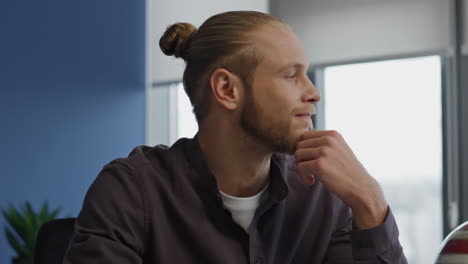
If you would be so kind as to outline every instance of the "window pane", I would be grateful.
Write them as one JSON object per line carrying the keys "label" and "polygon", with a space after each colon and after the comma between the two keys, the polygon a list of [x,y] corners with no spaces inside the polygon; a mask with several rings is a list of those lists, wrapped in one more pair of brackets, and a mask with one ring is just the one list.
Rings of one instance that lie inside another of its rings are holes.
{"label": "window pane", "polygon": [[177,138],[185,137],[187,138],[191,138],[197,133],[198,129],[198,125],[196,121],[195,117],[192,111],[192,106],[188,97],[184,90],[183,84],[179,83],[177,86]]}
{"label": "window pane", "polygon": [[441,71],[440,56],[425,57],[328,67],[324,71],[324,112],[325,128],[339,131],[345,138],[357,156],[370,173],[379,181],[398,223],[400,231],[400,239],[409,263],[421,264],[432,263],[442,239],[442,198],[441,193],[442,169]]}

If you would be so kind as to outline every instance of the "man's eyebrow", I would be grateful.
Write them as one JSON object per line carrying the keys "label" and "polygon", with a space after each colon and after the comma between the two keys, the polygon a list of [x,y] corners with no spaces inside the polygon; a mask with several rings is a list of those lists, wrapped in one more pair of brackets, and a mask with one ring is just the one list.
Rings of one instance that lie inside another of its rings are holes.
{"label": "man's eyebrow", "polygon": [[306,64],[298,63],[291,63],[289,64],[288,64],[284,66],[282,66],[279,70],[280,72],[290,68],[299,68],[297,69],[305,68],[307,70],[309,69],[311,65],[310,63],[305,65]]}

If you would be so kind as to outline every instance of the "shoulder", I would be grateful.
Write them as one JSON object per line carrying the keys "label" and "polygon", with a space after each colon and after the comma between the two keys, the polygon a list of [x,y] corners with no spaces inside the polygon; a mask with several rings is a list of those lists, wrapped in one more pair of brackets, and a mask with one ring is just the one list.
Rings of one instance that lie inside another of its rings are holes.
{"label": "shoulder", "polygon": [[144,176],[144,175],[149,176],[155,174],[163,174],[180,167],[187,163],[186,150],[188,143],[190,139],[182,138],[169,147],[165,145],[157,145],[152,147],[143,145],[135,147],[126,158],[118,158],[112,161],[104,167],[104,169],[113,167],[117,167],[128,172],[130,174]]}
{"label": "shoulder", "polygon": [[98,203],[113,207],[123,206],[128,203],[129,207],[142,207],[147,202],[150,197],[155,199],[159,195],[167,191],[169,184],[175,184],[178,180],[173,180],[176,178],[182,178],[183,173],[174,173],[177,168],[181,169],[185,159],[183,151],[186,139],[177,142],[170,147],[159,145],[154,147],[142,146],[136,146],[126,158],[118,158],[105,165],[91,185],[86,194],[85,203]]}
{"label": "shoulder", "polygon": [[89,191],[96,189],[100,190],[105,189],[107,193],[117,190],[139,193],[146,193],[145,189],[165,181],[169,177],[180,177],[183,173],[179,172],[189,166],[184,166],[186,162],[185,152],[186,144],[189,139],[181,139],[175,143],[170,147],[163,145],[159,145],[152,147],[142,145],[134,148],[127,157],[114,159],[103,167],[101,171],[91,186]]}

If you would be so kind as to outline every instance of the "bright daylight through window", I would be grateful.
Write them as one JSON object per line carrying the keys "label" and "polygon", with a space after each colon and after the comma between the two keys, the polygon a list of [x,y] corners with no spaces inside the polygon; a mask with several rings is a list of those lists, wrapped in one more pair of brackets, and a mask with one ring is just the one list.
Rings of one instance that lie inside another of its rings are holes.
{"label": "bright daylight through window", "polygon": [[177,86],[177,132],[178,138],[184,137],[188,138],[192,138],[196,134],[198,130],[198,125],[196,121],[195,117],[192,111],[192,106],[188,97],[184,90],[183,84],[179,83]]}
{"label": "bright daylight through window", "polygon": [[324,73],[324,112],[325,128],[339,131],[345,138],[357,156],[368,170],[381,184],[397,220],[400,231],[400,239],[409,263],[420,264],[432,263],[442,239],[442,200],[441,193],[442,171],[441,70],[440,56],[425,57],[326,67]]}

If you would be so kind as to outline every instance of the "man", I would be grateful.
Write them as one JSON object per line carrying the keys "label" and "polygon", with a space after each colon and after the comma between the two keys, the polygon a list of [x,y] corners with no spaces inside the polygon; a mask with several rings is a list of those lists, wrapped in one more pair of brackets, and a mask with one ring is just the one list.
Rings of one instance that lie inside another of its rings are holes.
{"label": "man", "polygon": [[307,77],[308,60],[299,40],[287,25],[272,16],[261,13],[244,11],[222,13],[209,18],[198,30],[190,24],[178,23],[169,27],[159,43],[163,52],[184,59],[187,63],[183,78],[186,91],[192,103],[199,125],[199,133],[192,139],[181,139],[171,146],[137,147],[128,158],[115,160],[106,166],[88,191],[76,225],[76,232],[64,263],[327,263],[407,263],[398,239],[397,225],[378,184],[359,162],[340,134],[335,131],[313,131],[310,116],[315,113],[314,105],[320,98],[319,92]]}

